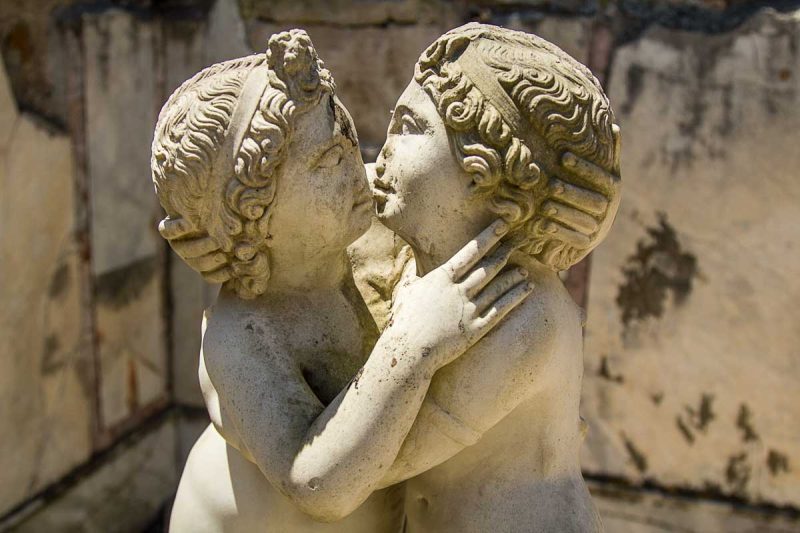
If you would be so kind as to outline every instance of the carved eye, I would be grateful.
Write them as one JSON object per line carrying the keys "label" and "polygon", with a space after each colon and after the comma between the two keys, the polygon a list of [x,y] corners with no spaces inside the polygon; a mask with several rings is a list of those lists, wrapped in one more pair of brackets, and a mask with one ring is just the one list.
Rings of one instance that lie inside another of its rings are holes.
{"label": "carved eye", "polygon": [[400,120],[401,130],[402,135],[415,135],[420,134],[424,131],[419,126],[412,116],[407,114],[403,114]]}
{"label": "carved eye", "polygon": [[329,149],[318,159],[317,166],[319,168],[332,168],[339,165],[342,159],[344,148],[340,145],[335,145]]}

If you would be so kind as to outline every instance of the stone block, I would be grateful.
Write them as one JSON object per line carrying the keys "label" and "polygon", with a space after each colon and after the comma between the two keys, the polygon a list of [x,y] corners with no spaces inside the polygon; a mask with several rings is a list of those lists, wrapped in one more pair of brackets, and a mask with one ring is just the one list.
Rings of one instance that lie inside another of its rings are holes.
{"label": "stone block", "polygon": [[107,428],[115,426],[148,405],[165,397],[167,390],[168,363],[167,359],[165,322],[162,309],[163,287],[163,274],[160,269],[160,259],[153,255],[97,277],[95,281],[96,325],[101,370],[100,393],[103,426]]}
{"label": "stone block", "polygon": [[722,501],[711,500],[700,497],[675,495],[652,491],[644,491],[598,482],[588,482],[593,500],[599,511],[606,531],[616,533],[645,533],[682,532],[769,533],[784,533],[800,529],[800,518],[794,513],[777,509],[749,508]]}
{"label": "stone block", "polygon": [[156,117],[158,70],[154,50],[157,28],[153,22],[143,21],[126,12],[110,10],[97,15],[84,15],[84,39],[86,147],[92,214],[92,257],[94,274],[99,275],[127,265],[137,260],[155,255],[162,244],[156,230],[157,204],[149,176],[150,146]]}
{"label": "stone block", "polygon": [[[72,148],[68,137],[27,114],[18,115],[13,98],[0,95],[0,118],[12,120],[5,126],[10,140],[0,147],[0,276],[3,292],[0,316],[0,422],[6,429],[0,441],[0,515],[56,480],[90,456],[94,392],[91,353],[80,337],[87,316],[81,306],[81,293],[80,256],[75,234],[75,213]],[[0,62],[0,94],[6,86],[3,68]]]}
{"label": "stone block", "polygon": [[110,452],[96,463],[77,483],[60,494],[46,505],[23,516],[16,517],[16,522],[6,530],[17,533],[37,533],[47,531],[68,531],[78,533],[123,533],[148,530],[176,489],[178,478],[175,419],[171,416],[166,416],[155,425],[146,426],[137,434],[120,443]]}
{"label": "stone block", "polygon": [[93,273],[95,277],[96,327],[99,348],[102,421],[105,428],[118,424],[142,407],[166,395],[168,370],[163,313],[163,243],[157,232],[158,206],[150,176],[150,145],[157,111],[161,66],[154,51],[160,48],[160,32],[156,21],[139,19],[130,13],[112,9],[83,17],[85,106],[87,167],[91,204],[91,237]]}
{"label": "stone block", "polygon": [[243,16],[248,19],[258,19],[278,23],[291,23],[303,27],[308,24],[319,24],[351,26],[377,25],[394,23],[411,24],[423,22],[431,22],[440,18],[442,10],[448,7],[445,2],[425,0],[340,0],[282,0],[267,2],[256,0],[239,0]]}
{"label": "stone block", "polygon": [[707,491],[781,505],[800,505],[800,397],[797,347],[800,342],[800,249],[797,238],[800,210],[798,131],[800,127],[800,16],[765,10],[734,32],[713,35],[658,29],[617,49],[610,78],[610,97],[622,128],[623,203],[608,240],[595,251],[590,284],[582,409],[591,427],[583,453],[583,468],[592,473],[622,477],[634,483],[648,480],[663,486]]}

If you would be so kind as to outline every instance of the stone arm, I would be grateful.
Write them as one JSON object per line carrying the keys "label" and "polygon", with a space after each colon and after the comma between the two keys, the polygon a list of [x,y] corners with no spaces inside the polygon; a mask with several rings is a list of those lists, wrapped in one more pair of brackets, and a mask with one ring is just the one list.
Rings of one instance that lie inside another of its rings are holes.
{"label": "stone arm", "polygon": [[350,384],[327,407],[320,402],[306,383],[292,356],[279,340],[254,332],[235,310],[237,303],[215,309],[208,320],[203,341],[204,366],[217,394],[221,408],[228,412],[238,438],[238,449],[256,464],[267,479],[305,513],[320,521],[337,521],[356,509],[375,489],[398,452],[419,411],[434,372],[457,357],[493,327],[531,292],[520,271],[500,273],[509,256],[494,254],[480,261],[499,239],[497,223],[492,225],[440,268],[411,284],[401,295],[393,321],[380,338],[368,360]]}
{"label": "stone arm", "polygon": [[[548,361],[564,346],[560,333],[579,330],[581,326],[576,317],[581,313],[566,293],[559,280],[550,278],[549,286],[537,286],[527,306],[536,310],[518,330],[525,339],[523,343],[509,343],[507,351],[489,356],[475,348],[438,372],[396,459],[380,483],[384,487],[409,479],[445,461],[476,442],[482,434],[499,422],[524,400],[541,388],[548,380]],[[546,202],[558,207],[559,215],[555,221],[564,236],[574,235],[595,245],[607,232],[617,208],[620,194],[620,177],[568,152],[563,156],[564,180],[555,179]],[[509,329],[505,323],[493,335],[507,335]],[[599,216],[604,222],[592,225],[585,222]],[[615,141],[619,143],[619,128],[614,126]],[[614,171],[619,173],[619,161],[614,162]],[[506,320],[511,323],[517,318],[515,313]],[[580,345],[571,348],[581,350]]]}

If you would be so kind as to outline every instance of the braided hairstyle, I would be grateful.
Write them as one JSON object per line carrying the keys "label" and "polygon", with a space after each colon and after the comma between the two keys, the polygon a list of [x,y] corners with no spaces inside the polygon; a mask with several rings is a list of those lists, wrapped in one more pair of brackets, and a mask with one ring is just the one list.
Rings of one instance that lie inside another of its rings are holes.
{"label": "braided hairstyle", "polygon": [[[168,216],[158,228],[177,253],[210,282],[224,282],[242,298],[253,298],[265,291],[270,274],[268,225],[280,166],[285,157],[285,148],[298,116],[320,102],[324,95],[334,93],[334,80],[318,56],[308,35],[303,30],[292,30],[271,36],[266,52],[213,65],[205,69],[181,85],[170,97],[160,112],[152,146],[151,171],[157,195]],[[245,82],[253,68],[267,66],[267,82],[231,167],[216,175],[214,169]],[[217,253],[214,270],[200,269],[183,255],[181,243],[205,239]],[[181,220],[183,229],[178,236],[166,230],[166,222]]]}

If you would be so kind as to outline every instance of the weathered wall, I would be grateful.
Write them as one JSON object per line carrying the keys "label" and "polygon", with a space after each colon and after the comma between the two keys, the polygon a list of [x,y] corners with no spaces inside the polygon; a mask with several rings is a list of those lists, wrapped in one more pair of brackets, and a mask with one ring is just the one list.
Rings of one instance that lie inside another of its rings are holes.
{"label": "weathered wall", "polygon": [[[149,148],[155,118],[166,96],[193,73],[211,63],[263,49],[271,32],[304,26],[336,78],[339,94],[355,118],[366,159],[373,158],[383,141],[390,109],[410,79],[417,55],[441,32],[472,19],[539,33],[591,67],[608,90],[623,132],[624,203],[608,241],[568,279],[577,300],[588,303],[583,416],[591,426],[581,460],[609,531],[788,531],[800,528],[800,399],[797,392],[798,286],[799,162],[800,1],[675,0],[598,2],[591,0],[465,0],[454,2],[423,0],[165,0],[34,0],[0,5],[0,166],[0,277],[5,296],[0,315],[0,422],[13,429],[0,442],[0,530],[139,531],[156,523],[173,490],[187,451],[206,419],[195,375],[201,314],[216,293],[168,251],[155,230],[159,211],[149,178]],[[397,253],[397,245],[375,234],[361,243]],[[389,261],[363,273],[380,277],[396,267]]]}
{"label": "weathered wall", "polygon": [[586,381],[582,405],[592,427],[584,454],[585,469],[638,482],[648,479],[667,486],[706,490],[772,504],[800,506],[800,389],[798,312],[800,257],[797,228],[800,221],[800,150],[800,16],[764,11],[731,32],[713,36],[656,28],[616,51],[608,89],[623,131],[624,200],[612,235],[594,255],[586,337]]}

